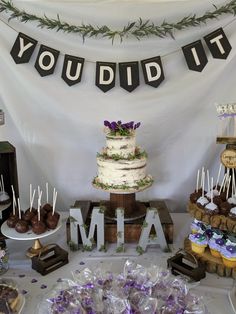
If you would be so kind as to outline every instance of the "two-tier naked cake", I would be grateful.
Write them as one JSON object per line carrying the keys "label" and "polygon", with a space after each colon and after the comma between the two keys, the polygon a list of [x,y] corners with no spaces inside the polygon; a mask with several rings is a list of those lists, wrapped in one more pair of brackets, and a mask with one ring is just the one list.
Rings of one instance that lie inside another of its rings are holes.
{"label": "two-tier naked cake", "polygon": [[103,152],[97,154],[98,176],[94,178],[93,185],[96,187],[111,192],[120,193],[124,192],[131,193],[140,191],[145,189],[151,185],[153,181],[152,177],[146,173],[147,157],[146,152],[136,145],[135,135],[135,131],[140,125],[140,123],[135,123],[132,121],[128,123],[122,123],[121,121],[113,122],[104,121],[106,136],[106,147],[101,151]]}

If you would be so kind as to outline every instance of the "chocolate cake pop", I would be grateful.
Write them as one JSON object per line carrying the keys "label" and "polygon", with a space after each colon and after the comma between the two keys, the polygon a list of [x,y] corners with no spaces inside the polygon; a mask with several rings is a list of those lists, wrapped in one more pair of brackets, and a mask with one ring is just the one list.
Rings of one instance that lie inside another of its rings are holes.
{"label": "chocolate cake pop", "polygon": [[29,225],[26,221],[19,219],[16,224],[15,226],[15,230],[19,233],[26,233],[29,229]]}
{"label": "chocolate cake pop", "polygon": [[56,212],[55,211],[54,215],[50,213],[49,212],[48,216],[46,220],[46,223],[49,229],[55,229],[57,227],[60,216],[61,215]]}
{"label": "chocolate cake pop", "polygon": [[29,230],[29,226],[28,222],[25,221],[21,219],[21,210],[20,201],[18,197],[18,207],[19,219],[16,224],[15,226],[15,230],[20,233],[24,233],[28,231]]}
{"label": "chocolate cake pop", "polygon": [[17,215],[11,215],[7,220],[7,224],[9,228],[15,228],[15,226],[19,219]]}
{"label": "chocolate cake pop", "polygon": [[220,214],[227,216],[229,213],[232,207],[232,205],[226,201],[224,202],[222,202],[219,206]]}
{"label": "chocolate cake pop", "polygon": [[190,194],[190,200],[192,203],[196,203],[198,199],[201,195],[201,191],[199,190],[197,191],[196,191]]}
{"label": "chocolate cake pop", "polygon": [[23,215],[22,214],[22,219],[26,221],[30,222],[33,217],[35,216],[35,212],[37,212],[36,209],[32,208],[32,210],[29,209],[31,208],[27,209]]}
{"label": "chocolate cake pop", "polygon": [[208,194],[210,198],[210,203],[206,204],[205,209],[207,214],[212,215],[217,214],[219,211],[218,207],[213,201],[214,192],[213,187],[213,178],[211,178],[211,186],[210,193]]}
{"label": "chocolate cake pop", "polygon": [[32,231],[36,234],[38,235],[43,233],[47,230],[46,226],[44,222],[40,220],[37,221],[37,223],[36,221],[32,227]]}
{"label": "chocolate cake pop", "polygon": [[53,207],[52,211],[50,211],[47,215],[46,223],[48,227],[48,228],[53,229],[55,229],[57,226],[60,216],[60,214],[55,211],[56,200],[57,198],[57,193],[54,188],[53,195]]}
{"label": "chocolate cake pop", "polygon": [[47,213],[51,211],[52,211],[52,205],[48,203],[46,203],[43,207],[43,208]]}

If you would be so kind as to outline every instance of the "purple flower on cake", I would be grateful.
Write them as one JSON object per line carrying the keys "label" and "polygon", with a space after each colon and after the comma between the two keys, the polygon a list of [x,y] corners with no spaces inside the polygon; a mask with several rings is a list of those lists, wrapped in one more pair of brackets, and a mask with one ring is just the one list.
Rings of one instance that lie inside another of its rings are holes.
{"label": "purple flower on cake", "polygon": [[108,128],[110,136],[111,135],[116,135],[127,136],[129,135],[141,125],[141,123],[140,122],[136,123],[133,121],[131,121],[126,123],[122,123],[122,121],[120,120],[116,122],[114,121],[110,122],[107,120],[104,121],[104,125],[107,129]]}

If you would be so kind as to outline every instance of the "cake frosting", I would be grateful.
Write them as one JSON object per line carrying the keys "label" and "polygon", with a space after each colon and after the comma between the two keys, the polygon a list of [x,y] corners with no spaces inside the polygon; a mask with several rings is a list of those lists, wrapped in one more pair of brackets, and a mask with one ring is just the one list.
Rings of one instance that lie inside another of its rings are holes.
{"label": "cake frosting", "polygon": [[117,136],[107,135],[106,138],[106,151],[107,155],[111,157],[117,155],[121,157],[126,158],[134,156],[135,152],[136,142],[135,138],[135,134],[134,133],[129,136]]}
{"label": "cake frosting", "polygon": [[149,185],[153,182],[151,176],[147,175],[147,153],[139,147],[136,146],[135,129],[141,124],[134,124],[134,122],[130,122],[122,125],[121,121],[109,123],[107,120],[103,124],[108,127],[106,138],[106,147],[101,151],[103,152],[97,154],[97,158],[98,174],[93,183],[95,187],[100,187],[106,189],[124,189],[135,188],[137,189],[143,186]]}

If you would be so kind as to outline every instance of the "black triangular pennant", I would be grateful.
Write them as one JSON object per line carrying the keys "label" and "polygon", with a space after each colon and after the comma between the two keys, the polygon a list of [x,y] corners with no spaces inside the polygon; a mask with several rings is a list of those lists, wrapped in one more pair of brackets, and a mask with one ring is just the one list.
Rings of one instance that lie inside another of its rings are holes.
{"label": "black triangular pennant", "polygon": [[190,70],[201,72],[203,70],[207,63],[208,62],[205,51],[202,44],[201,40],[199,40],[182,47],[182,48],[187,64]]}
{"label": "black triangular pennant", "polygon": [[213,57],[214,58],[222,59],[226,59],[228,56],[232,48],[222,28],[220,28],[205,36],[204,38],[209,49],[210,50]]}
{"label": "black triangular pennant", "polygon": [[83,70],[84,62],[84,58],[77,57],[69,55],[66,54],[64,60],[61,78],[70,86],[74,85],[80,82],[81,80]]}
{"label": "black triangular pennant", "polygon": [[119,68],[120,82],[120,86],[126,90],[130,92],[131,92],[139,86],[139,70],[138,61],[135,61],[131,62],[127,62],[119,63]]}
{"label": "black triangular pennant", "polygon": [[59,55],[59,51],[49,47],[42,45],[41,44],[38,54],[37,59],[35,63],[35,67],[36,69],[42,77],[45,76],[52,74],[53,74],[57,61]]}
{"label": "black triangular pennant", "polygon": [[142,68],[144,77],[145,83],[153,87],[157,88],[164,79],[164,73],[163,71],[162,64],[160,56],[156,56],[158,57],[154,57],[147,59],[141,61]]}
{"label": "black triangular pennant", "polygon": [[107,62],[103,62],[97,61],[96,64],[96,79],[95,83],[97,87],[98,87],[104,92],[106,92],[111,89],[115,86],[116,64],[116,63]]}
{"label": "black triangular pennant", "polygon": [[34,39],[22,33],[19,33],[10,52],[10,53],[16,64],[26,63],[29,62],[30,59],[37,44],[37,41]]}

